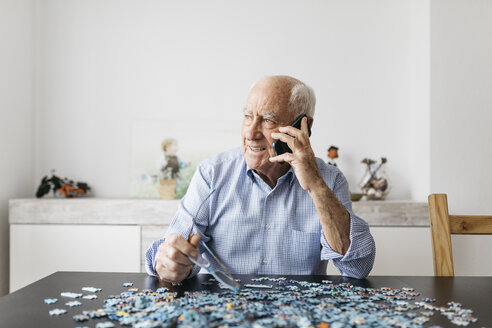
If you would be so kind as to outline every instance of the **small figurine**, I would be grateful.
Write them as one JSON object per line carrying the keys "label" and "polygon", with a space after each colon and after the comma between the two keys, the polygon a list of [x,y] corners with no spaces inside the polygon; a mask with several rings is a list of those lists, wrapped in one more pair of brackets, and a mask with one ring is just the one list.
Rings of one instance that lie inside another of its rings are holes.
{"label": "small figurine", "polygon": [[75,182],[66,178],[62,179],[54,175],[55,170],[51,170],[51,178],[48,178],[48,176],[43,177],[40,185],[37,190],[36,195],[37,198],[40,198],[51,191],[52,189],[55,197],[64,198],[80,197],[87,196],[90,190],[91,189],[87,183],[81,182]]}
{"label": "small figurine", "polygon": [[328,159],[327,164],[335,166],[337,166],[335,159],[338,158],[338,147],[331,145],[328,149],[328,154],[327,152]]}

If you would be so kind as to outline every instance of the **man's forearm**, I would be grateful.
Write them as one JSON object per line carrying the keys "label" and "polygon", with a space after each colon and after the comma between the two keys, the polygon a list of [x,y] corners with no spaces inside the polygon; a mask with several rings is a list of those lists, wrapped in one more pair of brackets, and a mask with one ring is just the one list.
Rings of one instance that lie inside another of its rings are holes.
{"label": "man's forearm", "polygon": [[350,216],[347,210],[340,202],[332,191],[327,186],[325,182],[322,179],[319,184],[310,188],[309,193],[312,198],[318,214],[324,235],[329,245],[334,251],[343,255],[346,253],[350,245]]}

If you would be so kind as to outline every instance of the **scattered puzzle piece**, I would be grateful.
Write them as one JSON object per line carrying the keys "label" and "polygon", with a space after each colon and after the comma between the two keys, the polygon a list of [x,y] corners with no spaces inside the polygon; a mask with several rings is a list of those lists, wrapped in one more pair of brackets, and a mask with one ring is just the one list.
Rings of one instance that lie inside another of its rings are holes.
{"label": "scattered puzzle piece", "polygon": [[84,294],[79,293],[67,292],[62,292],[61,295],[62,297],[73,298],[78,298],[82,296]]}
{"label": "scattered puzzle piece", "polygon": [[53,304],[57,302],[59,300],[56,298],[46,298],[48,299],[44,299],[44,303],[49,304]]}
{"label": "scattered puzzle piece", "polygon": [[87,321],[91,318],[87,315],[82,314],[78,314],[73,316],[74,321],[78,322],[82,322]]}
{"label": "scattered puzzle piece", "polygon": [[85,295],[81,298],[91,300],[99,298],[96,296],[98,295],[92,294],[87,294],[89,295]]}
{"label": "scattered puzzle piece", "polygon": [[51,316],[56,316],[64,314],[67,312],[65,309],[61,309],[57,308],[56,309],[50,310],[49,313]]}
{"label": "scattered puzzle piece", "polygon": [[101,288],[89,287],[82,287],[82,289],[80,290],[92,293],[100,292],[102,290]]}

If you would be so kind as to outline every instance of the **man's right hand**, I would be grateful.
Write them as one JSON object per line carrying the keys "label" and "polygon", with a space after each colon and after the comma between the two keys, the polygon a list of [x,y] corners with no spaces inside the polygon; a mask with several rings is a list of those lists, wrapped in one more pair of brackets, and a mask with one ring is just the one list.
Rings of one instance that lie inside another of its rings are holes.
{"label": "man's right hand", "polygon": [[188,257],[197,258],[199,253],[197,246],[200,240],[200,234],[193,234],[189,240],[184,239],[181,235],[175,234],[171,234],[166,237],[164,242],[160,245],[156,257],[156,264],[155,268],[159,279],[174,283],[178,283],[184,280],[189,274],[194,265],[189,259]]}

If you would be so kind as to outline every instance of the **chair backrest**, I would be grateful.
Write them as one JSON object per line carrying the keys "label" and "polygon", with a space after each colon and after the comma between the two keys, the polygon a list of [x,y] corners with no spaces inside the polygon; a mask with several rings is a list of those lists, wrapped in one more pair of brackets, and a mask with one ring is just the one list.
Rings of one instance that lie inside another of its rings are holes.
{"label": "chair backrest", "polygon": [[492,234],[492,216],[464,215],[449,215],[448,211],[447,194],[431,194],[428,198],[433,253],[434,273],[435,276],[454,276],[454,269],[451,239],[451,234]]}

